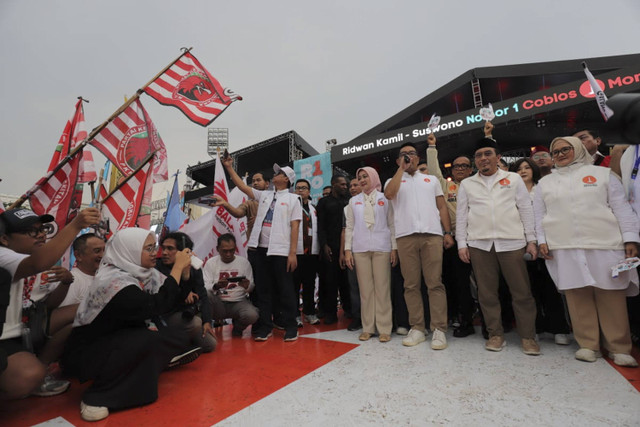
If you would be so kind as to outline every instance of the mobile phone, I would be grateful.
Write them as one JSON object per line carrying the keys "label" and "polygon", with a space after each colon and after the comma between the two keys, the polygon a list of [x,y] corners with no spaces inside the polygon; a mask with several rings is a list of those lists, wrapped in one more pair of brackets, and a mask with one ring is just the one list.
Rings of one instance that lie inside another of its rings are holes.
{"label": "mobile phone", "polygon": [[237,276],[235,277],[230,277],[226,279],[229,282],[239,282],[247,278],[244,276]]}
{"label": "mobile phone", "polygon": [[409,162],[410,164],[410,157],[408,155],[404,155],[404,162],[408,164]]}

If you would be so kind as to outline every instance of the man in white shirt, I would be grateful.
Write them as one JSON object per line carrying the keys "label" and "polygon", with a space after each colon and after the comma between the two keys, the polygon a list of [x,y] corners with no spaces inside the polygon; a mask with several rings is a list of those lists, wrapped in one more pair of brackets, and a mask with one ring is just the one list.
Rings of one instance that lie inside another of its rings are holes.
{"label": "man in white shirt", "polygon": [[254,341],[265,341],[272,335],[274,307],[272,296],[276,294],[279,299],[279,309],[282,314],[281,319],[285,330],[284,341],[295,341],[298,337],[296,320],[297,304],[293,289],[293,272],[297,266],[297,251],[300,223],[302,219],[302,210],[299,196],[290,192],[290,188],[295,182],[295,172],[289,166],[281,167],[274,163],[274,174],[272,182],[276,192],[267,190],[262,191],[249,187],[238,175],[233,168],[233,159],[227,155],[222,161],[234,184],[250,197],[257,199],[259,204],[254,226],[247,246],[257,250],[249,252],[250,261],[254,268],[256,281],[255,300],[259,310],[259,319],[255,326]]}
{"label": "man in white shirt", "polygon": [[500,271],[505,278],[512,296],[518,332],[522,340],[523,353],[530,355],[540,355],[540,350],[535,338],[536,305],[532,296],[524,256],[526,252],[531,260],[537,257],[533,214],[530,196],[522,179],[518,174],[499,170],[498,165],[500,157],[497,145],[493,139],[486,137],[477,143],[474,158],[479,173],[462,181],[458,192],[457,205],[456,237],[461,261],[472,264],[478,288],[478,297],[489,335],[485,348],[490,351],[501,351],[505,344],[501,319],[501,308],[498,293]]}
{"label": "man in white shirt", "polygon": [[64,299],[61,303],[60,307],[76,304],[78,304],[83,300],[91,285],[96,272],[104,255],[105,245],[104,240],[93,233],[88,233],[80,236],[74,241],[73,246],[74,255],[76,259],[76,266],[70,271],[74,279],[70,286]]}
{"label": "man in white shirt", "polygon": [[251,265],[247,259],[236,254],[236,240],[232,234],[227,233],[218,237],[216,249],[219,255],[208,260],[203,268],[204,282],[212,308],[212,316],[214,320],[219,320],[231,318],[233,322],[232,336],[242,336],[244,329],[258,321],[258,310],[249,300],[248,296],[254,289],[254,283]]}
{"label": "man in white shirt", "polygon": [[435,176],[423,174],[417,170],[419,158],[415,144],[406,143],[401,146],[397,161],[398,169],[392,178],[386,182],[384,193],[387,199],[391,200],[394,211],[394,223],[401,271],[404,279],[404,295],[409,315],[410,331],[403,341],[404,346],[414,346],[426,340],[426,329],[421,290],[421,280],[423,275],[428,291],[431,322],[430,326],[433,332],[431,347],[435,350],[445,349],[447,345],[445,333],[448,325],[446,291],[441,279],[443,254],[443,248],[451,248],[454,244],[449,215],[440,184]]}
{"label": "man in white shirt", "polygon": [[6,227],[6,233],[0,233],[0,267],[8,271],[12,277],[9,303],[0,341],[0,347],[7,355],[7,368],[0,373],[0,399],[21,398],[36,390],[39,395],[53,395],[66,391],[70,383],[57,381],[45,382],[46,367],[22,344],[21,337],[23,326],[21,322],[23,279],[41,272],[51,267],[63,254],[78,233],[84,228],[99,222],[100,212],[94,208],[82,210],[71,223],[61,230],[48,243],[44,242],[47,230],[44,224],[54,220],[50,215],[37,216],[31,211],[24,209],[13,209],[1,214],[0,219]]}

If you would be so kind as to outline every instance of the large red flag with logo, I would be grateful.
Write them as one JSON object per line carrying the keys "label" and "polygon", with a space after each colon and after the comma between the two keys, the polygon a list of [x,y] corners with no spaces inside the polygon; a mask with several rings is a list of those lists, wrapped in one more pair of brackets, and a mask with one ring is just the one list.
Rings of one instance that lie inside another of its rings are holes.
{"label": "large red flag with logo", "polygon": [[173,106],[179,109],[192,121],[203,126],[207,126],[233,102],[242,98],[228,89],[224,89],[220,84],[199,62],[194,56],[188,52],[181,57],[168,69],[144,89],[146,93],[162,104]]}
{"label": "large red flag with logo", "polygon": [[137,99],[114,119],[89,142],[110,160],[124,176],[128,176],[136,169],[153,150],[157,150],[153,163],[153,183],[168,180],[168,169],[166,148],[158,132],[139,99]]}

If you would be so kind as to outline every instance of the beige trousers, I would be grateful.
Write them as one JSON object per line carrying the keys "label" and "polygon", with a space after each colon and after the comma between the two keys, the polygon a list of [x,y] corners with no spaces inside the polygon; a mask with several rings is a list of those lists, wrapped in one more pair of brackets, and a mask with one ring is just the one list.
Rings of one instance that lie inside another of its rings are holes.
{"label": "beige trousers", "polygon": [[409,316],[409,322],[412,328],[425,331],[424,309],[422,300],[421,287],[422,277],[424,276],[428,292],[431,321],[430,330],[438,329],[445,332],[448,324],[446,291],[441,279],[443,252],[443,237],[438,235],[425,233],[416,233],[411,235],[398,238],[397,244],[401,270],[404,281],[404,294]]}
{"label": "beige trousers", "polygon": [[392,330],[391,278],[390,252],[365,252],[363,253],[353,253],[361,300],[361,319],[363,327],[363,332],[374,334],[377,328],[378,333],[390,335]]}
{"label": "beige trousers", "polygon": [[626,290],[606,290],[590,286],[565,291],[566,298],[575,338],[581,348],[586,348],[596,351],[600,350],[600,331],[602,331],[602,342],[607,351],[614,353],[630,354],[632,346],[630,335],[630,330],[627,312],[626,297]]}

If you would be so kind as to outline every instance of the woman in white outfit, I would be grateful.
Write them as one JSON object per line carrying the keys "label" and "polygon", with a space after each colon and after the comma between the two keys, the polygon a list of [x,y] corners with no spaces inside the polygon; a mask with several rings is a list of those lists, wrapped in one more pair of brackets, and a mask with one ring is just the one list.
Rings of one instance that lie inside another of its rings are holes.
{"label": "woman in white outfit", "polygon": [[578,360],[594,362],[599,355],[601,341],[615,364],[634,368],[638,363],[630,354],[632,345],[627,314],[626,296],[638,295],[638,276],[635,269],[622,272],[614,279],[611,268],[626,257],[637,256],[640,226],[637,219],[625,197],[621,182],[609,169],[592,165],[592,159],[579,139],[574,137],[559,137],[552,141],[550,149],[557,171],[539,180],[534,199],[534,209],[536,221],[536,230],[540,253],[546,260],[549,272],[559,290],[565,293],[575,338],[580,347],[575,356]]}
{"label": "woman in white outfit", "polygon": [[391,266],[397,264],[397,251],[394,228],[392,206],[381,191],[381,184],[377,171],[370,167],[364,167],[357,170],[357,176],[362,192],[351,198],[345,212],[346,219],[345,238],[345,263],[350,270],[355,267],[360,290],[361,306],[361,316],[363,331],[358,338],[362,341],[369,340],[378,330],[380,342],[388,342],[391,338],[392,322],[391,285]]}

